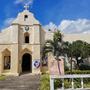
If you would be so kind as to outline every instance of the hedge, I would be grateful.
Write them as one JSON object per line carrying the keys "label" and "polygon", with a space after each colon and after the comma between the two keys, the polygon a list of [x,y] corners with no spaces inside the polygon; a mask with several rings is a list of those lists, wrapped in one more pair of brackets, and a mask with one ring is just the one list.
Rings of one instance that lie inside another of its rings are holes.
{"label": "hedge", "polygon": [[70,71],[66,71],[65,74],[90,74],[90,70],[73,70],[72,72]]}
{"label": "hedge", "polygon": [[81,64],[79,67],[80,70],[90,70],[90,65],[85,64]]}

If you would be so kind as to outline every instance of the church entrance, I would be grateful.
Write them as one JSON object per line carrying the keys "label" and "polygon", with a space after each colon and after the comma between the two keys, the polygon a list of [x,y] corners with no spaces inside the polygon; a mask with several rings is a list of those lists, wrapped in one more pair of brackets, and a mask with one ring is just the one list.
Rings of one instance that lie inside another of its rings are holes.
{"label": "church entrance", "polygon": [[30,54],[26,53],[25,53],[22,58],[22,72],[32,72],[32,58]]}

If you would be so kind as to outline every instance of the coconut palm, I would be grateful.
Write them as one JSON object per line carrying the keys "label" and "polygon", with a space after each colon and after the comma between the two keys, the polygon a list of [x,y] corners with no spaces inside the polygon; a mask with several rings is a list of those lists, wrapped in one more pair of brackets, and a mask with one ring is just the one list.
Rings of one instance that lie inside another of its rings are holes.
{"label": "coconut palm", "polygon": [[44,45],[42,49],[42,59],[44,59],[46,55],[50,52],[58,59],[59,57],[62,53],[62,35],[60,31],[58,29],[55,33],[54,31],[53,40],[47,40]]}
{"label": "coconut palm", "polygon": [[[62,48],[63,43],[62,45],[63,41],[62,38],[63,36],[59,30],[58,29],[55,33],[54,31],[53,40],[47,40],[44,45],[42,51],[42,59],[43,61],[48,54],[49,53],[51,52],[53,55],[54,57],[55,55],[55,58],[58,62],[59,60],[59,56],[61,56],[63,51],[63,46]],[[58,63],[59,73],[62,73],[60,71],[59,62]]]}

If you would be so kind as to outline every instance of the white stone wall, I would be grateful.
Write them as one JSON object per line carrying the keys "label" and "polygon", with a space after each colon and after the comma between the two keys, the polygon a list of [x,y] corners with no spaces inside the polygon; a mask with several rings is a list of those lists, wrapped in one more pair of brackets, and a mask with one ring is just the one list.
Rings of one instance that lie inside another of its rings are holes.
{"label": "white stone wall", "polygon": [[34,25],[33,29],[34,27],[34,44],[40,44],[40,26],[38,25]]}
{"label": "white stone wall", "polygon": [[9,27],[5,29],[0,32],[0,44],[7,44],[11,43],[11,36],[12,26]]}
{"label": "white stone wall", "polygon": [[[22,11],[24,12],[19,13],[17,17],[13,22],[13,24],[16,24],[17,23],[21,25],[28,25],[39,24],[39,21],[35,19],[33,14],[27,10]],[[28,15],[28,18],[25,22],[24,18],[25,15]]]}

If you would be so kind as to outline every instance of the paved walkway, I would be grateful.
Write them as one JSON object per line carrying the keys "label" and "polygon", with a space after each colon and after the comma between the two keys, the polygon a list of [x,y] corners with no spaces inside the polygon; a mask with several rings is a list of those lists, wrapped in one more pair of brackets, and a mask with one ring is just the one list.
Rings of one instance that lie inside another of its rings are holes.
{"label": "paved walkway", "polygon": [[10,76],[5,79],[7,80],[1,81],[0,82],[0,90],[39,90],[40,80],[40,75],[33,75],[29,74],[25,74],[17,77]]}

